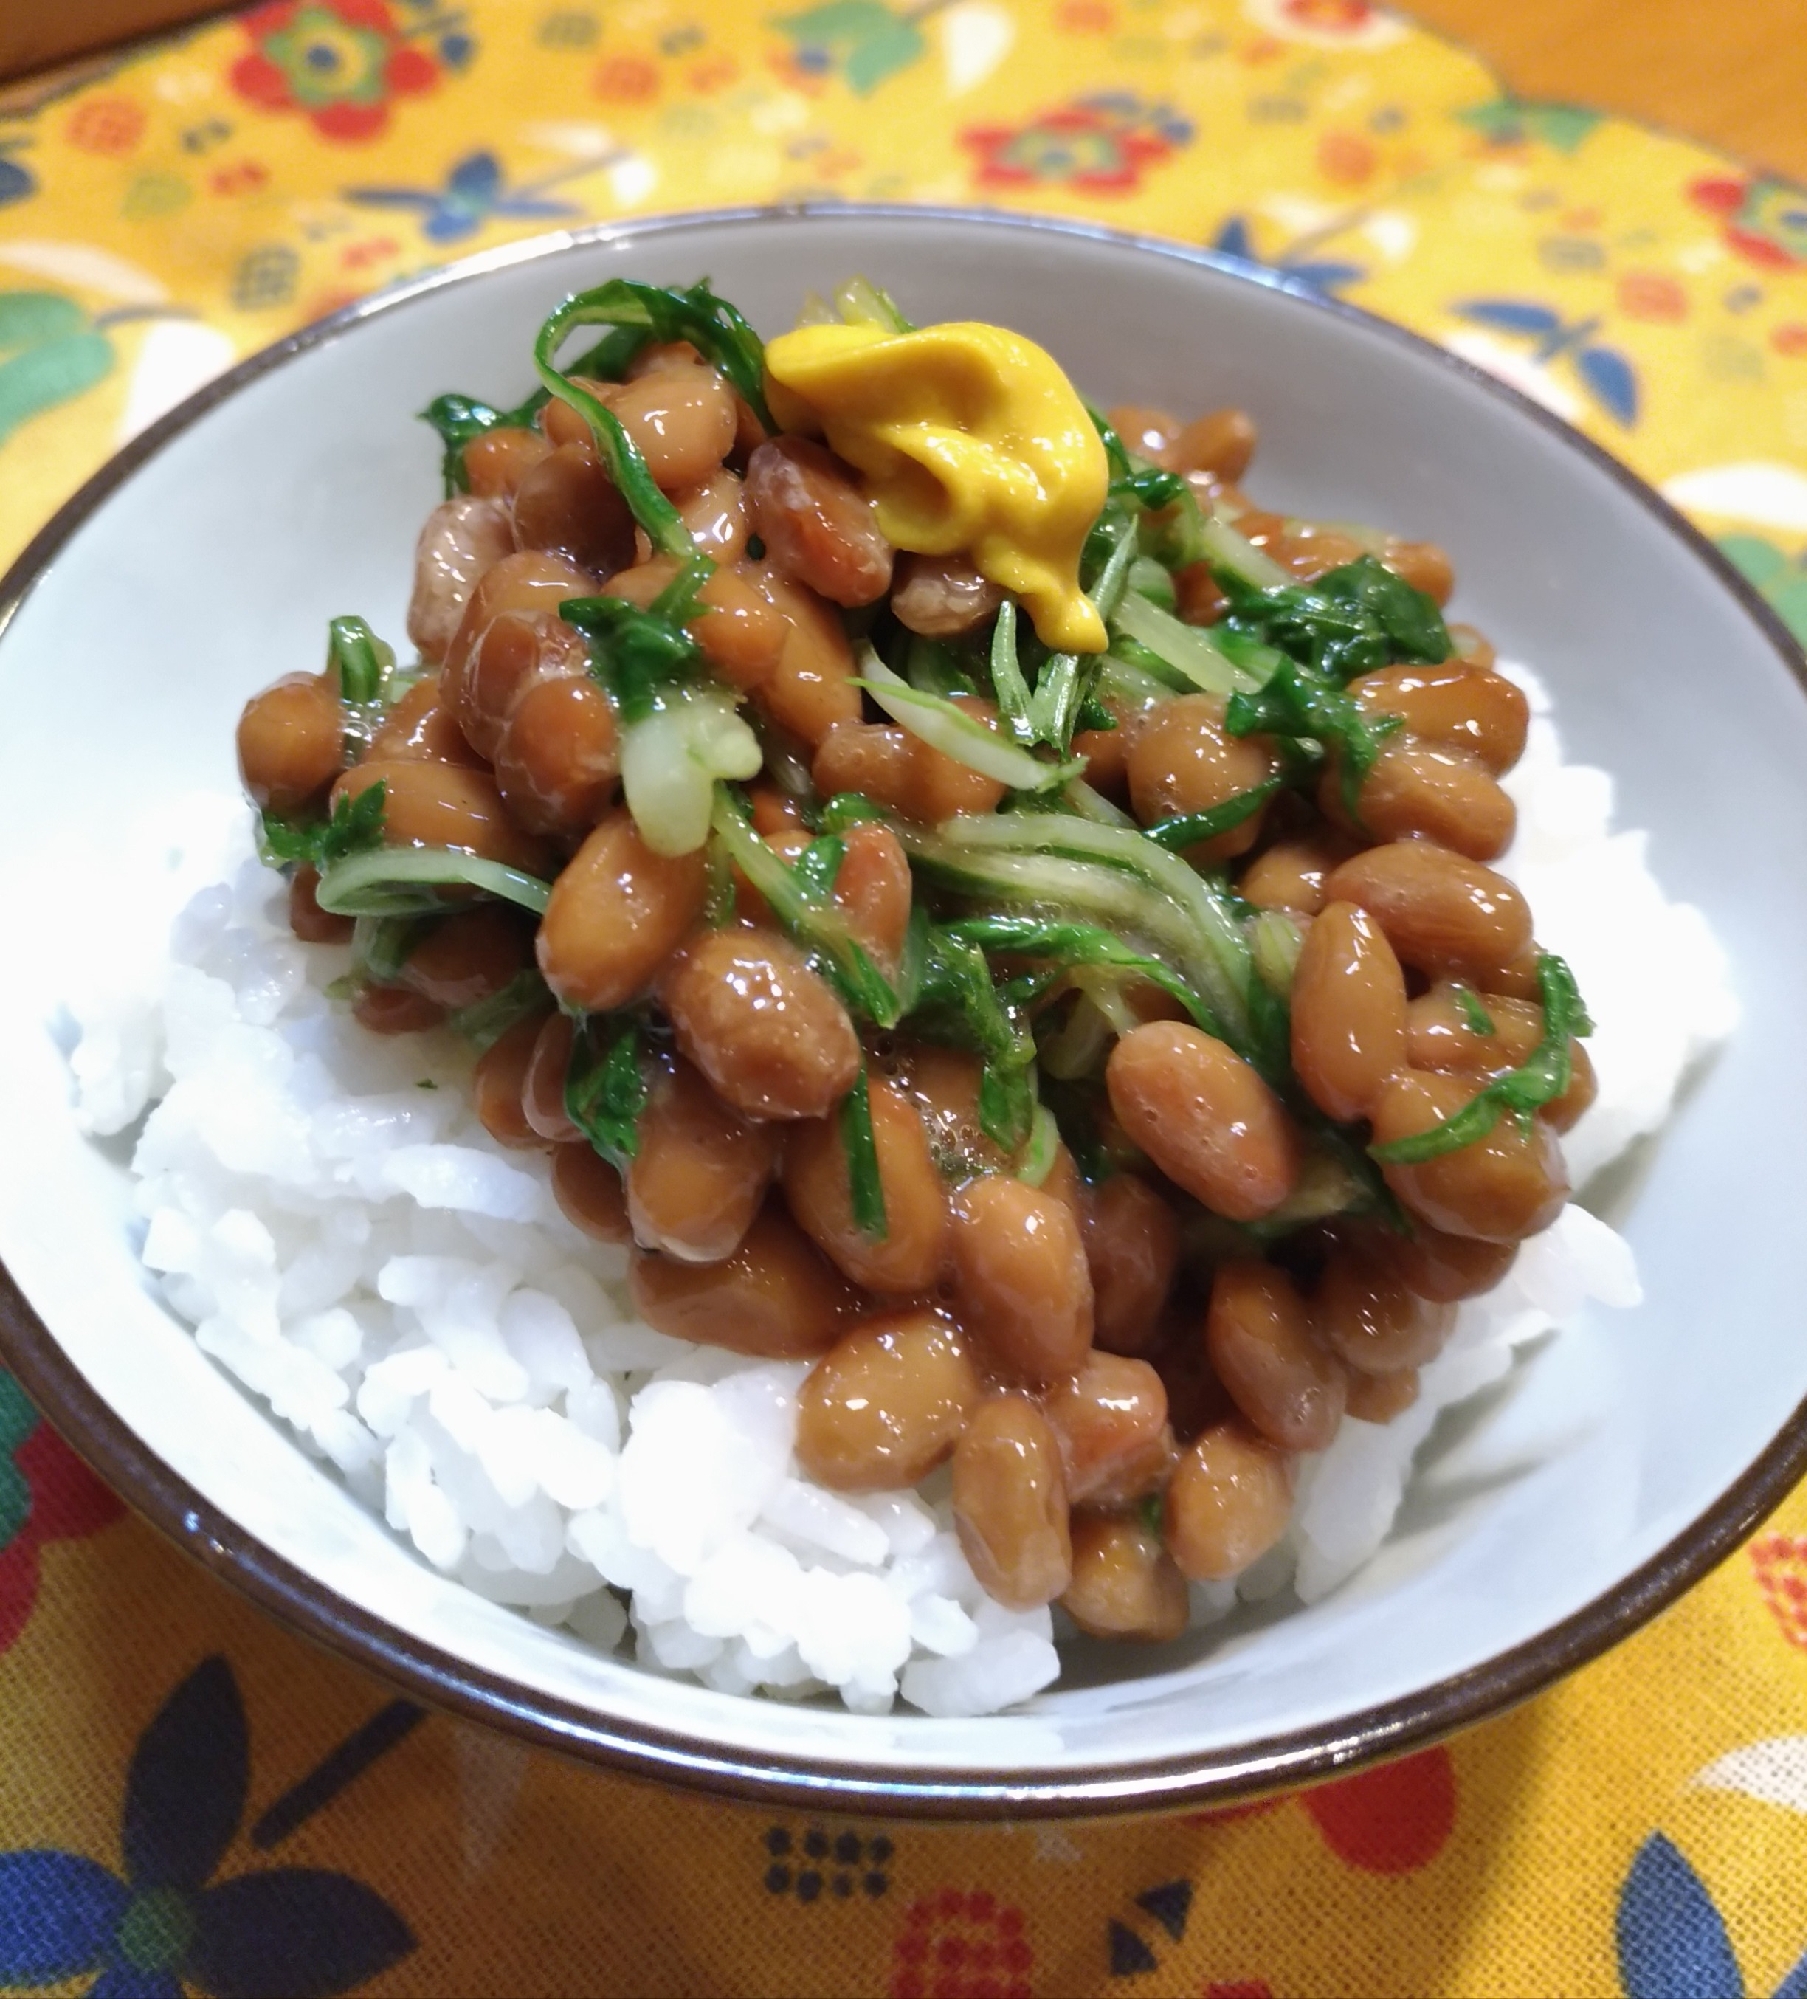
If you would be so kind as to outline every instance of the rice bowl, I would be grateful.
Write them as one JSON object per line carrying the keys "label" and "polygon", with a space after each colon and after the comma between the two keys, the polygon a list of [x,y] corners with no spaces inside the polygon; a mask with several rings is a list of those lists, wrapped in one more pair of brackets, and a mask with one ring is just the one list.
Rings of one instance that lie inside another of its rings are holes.
{"label": "rice bowl", "polygon": [[[1649,1023],[1652,1030],[1652,1048],[1644,1053],[1654,1052],[1655,1040],[1665,1037],[1670,1049],[1685,1056],[1689,1046],[1723,1029],[1725,1023],[1722,1008],[1716,1016],[1712,989],[1711,962],[1698,952],[1688,953],[1685,919],[1677,919],[1677,927],[1673,938],[1665,948],[1672,951],[1679,942],[1688,962],[1700,964],[1708,974],[1700,983],[1700,990],[1689,1000],[1687,995],[1680,996],[1688,1002],[1679,1008],[1674,1017],[1665,1024],[1659,1038],[1656,1022]],[[1542,845],[1529,847],[1522,858],[1522,864],[1527,873],[1540,867],[1547,868],[1552,855],[1566,844],[1573,844],[1574,819],[1572,815],[1579,805],[1585,810],[1585,797],[1589,781],[1576,778],[1572,772],[1551,786],[1550,797],[1552,810],[1547,822],[1533,813],[1525,799],[1520,799],[1521,810],[1525,813],[1527,832],[1535,825]],[[1649,1111],[1640,1094],[1639,1084],[1643,1084],[1643,1095],[1647,1096],[1653,1087],[1660,1094],[1666,1094],[1667,1084],[1655,1085],[1649,1081],[1657,1074],[1656,1068],[1649,1068],[1629,1089],[1627,1094],[1620,1096],[1605,1086],[1606,1080],[1603,1073],[1603,1103],[1609,1103],[1619,1121],[1619,1131],[1622,1136],[1636,1129],[1647,1129],[1650,1121]],[[1620,883],[1634,883],[1638,879],[1633,868],[1629,864],[1632,858],[1626,851],[1623,841],[1610,855],[1605,845],[1594,836],[1586,843],[1601,849],[1592,855],[1593,881],[1597,883],[1604,879],[1611,879],[1616,885]],[[1604,1267],[1600,1281],[1609,1293],[1622,1297],[1629,1297],[1622,1266],[1615,1270]],[[179,1259],[188,1254],[183,1245],[170,1236],[166,1224],[165,1240],[159,1248],[159,1254],[172,1256]],[[214,948],[218,943],[217,936],[207,945],[192,934],[205,927],[199,915],[190,925],[190,947],[198,950]],[[332,1333],[330,1329],[315,1327],[312,1335],[320,1343],[324,1353],[332,1353]],[[1238,1624],[1232,1628],[1239,1631],[1258,1633],[1275,1629],[1271,1624],[1263,1626],[1258,1619],[1256,1625]],[[716,1659],[685,1661],[674,1655],[667,1663],[676,1668],[692,1664],[714,1665]],[[409,1311],[416,1309],[414,1304],[399,1296],[387,1302],[395,1309]],[[555,1610],[572,1600],[567,1596],[553,1598],[551,1603],[541,1603],[541,1610]],[[388,1280],[388,1289],[393,1290],[407,1281],[409,1272],[398,1272]],[[230,912],[234,921],[250,916],[254,912],[241,900],[240,907]],[[585,1489],[580,1482],[568,1485],[564,1488],[574,1499],[583,1497]],[[651,1631],[672,1620],[652,1615],[644,1620]],[[1389,509],[1395,518],[1409,518],[1409,509],[1401,503]],[[1603,1136],[1598,1143],[1603,1151],[1617,1150],[1617,1140]],[[1604,1019],[1610,1016],[1610,1011],[1604,999],[1597,999],[1596,1009]],[[1568,711],[1568,682],[1561,681],[1564,696],[1561,711],[1566,718]],[[17,1270],[21,1260],[10,1243],[6,1254]],[[1564,1342],[1558,1341],[1548,1356],[1540,1354],[1538,1364],[1541,1368],[1546,1358],[1553,1358]],[[1634,800],[1628,816],[1635,818],[1642,816],[1640,801]],[[1583,963],[1581,944],[1571,945],[1578,967]],[[1246,1637],[1232,1642],[1229,1655],[1233,1656],[1239,1645],[1246,1645],[1251,1640]],[[1226,1709],[1223,1723],[1232,1728],[1240,1726]],[[1552,1292],[1537,1293],[1538,1298],[1551,1302],[1560,1302]],[[952,1596],[955,1603],[959,1603],[959,1578],[951,1578],[954,1585]],[[1327,1553],[1324,1558],[1327,1567],[1325,1573],[1335,1566],[1334,1553]],[[701,1383],[676,1381],[670,1385],[676,1387],[702,1387]],[[1685,880],[1686,870],[1681,885],[1685,894],[1693,890],[1693,884]],[[425,1283],[430,1274],[414,1271],[411,1276]],[[568,1511],[576,1515],[592,1509],[573,1505]],[[1597,835],[1599,821],[1597,815],[1593,827],[1586,829],[1590,836]],[[1552,936],[1560,937],[1561,933],[1554,922],[1549,922]],[[192,1306],[201,1306],[202,1300],[197,1296],[191,1296],[188,1302]],[[925,1663],[930,1648],[925,1646],[919,1663]],[[724,1684],[733,1685],[732,1675],[724,1672]],[[592,1483],[603,1475],[591,1467]],[[519,1171],[519,1162],[507,1162],[511,1171]],[[496,1576],[505,1572],[499,1568],[491,1568],[489,1573]],[[1563,813],[1571,814],[1565,831],[1563,822]],[[1297,492],[1299,481],[1295,472],[1292,489]],[[417,1162],[423,1169],[434,1163],[430,1161]],[[1524,1302],[1527,1308],[1535,1301],[1529,1295]],[[219,969],[219,961],[207,960],[215,969]],[[1665,856],[1671,851],[1666,845],[1659,852]],[[412,1294],[423,1299],[429,1297],[426,1292]],[[106,1065],[103,1059],[96,1063],[97,1069]],[[910,1661],[900,1661],[908,1672]],[[326,1365],[320,1353],[313,1357]],[[539,1308],[533,1307],[526,1316],[530,1317]],[[1584,712],[1584,738],[1588,726]],[[497,1456],[498,1469],[502,1466],[503,1459]],[[850,1680],[859,1676],[850,1671],[848,1676]],[[571,1474],[574,1480],[579,1476],[574,1468]],[[492,1216],[491,1221],[500,1223],[501,1218]],[[606,1635],[599,1627],[597,1636],[601,1637]],[[485,1552],[493,1555],[495,1551],[486,1547]],[[1089,1666],[1084,1677],[1090,1677],[1091,1670]],[[714,1384],[707,1391],[713,1396]],[[1309,1579],[1301,1576],[1310,1589]],[[586,1591],[587,1595],[594,1596],[596,1591]],[[931,1748],[927,1753],[934,1755],[937,1751]],[[907,1698],[909,1689],[907,1683],[904,1690]],[[1698,1008],[1693,1005],[1694,999],[1699,1001]],[[1505,622],[1501,620],[1501,629],[1505,630]],[[1667,873],[1666,863],[1660,871]],[[324,1311],[329,1312],[334,1308],[327,1306]],[[895,1559],[908,1559],[899,1554]],[[1591,749],[1595,745],[1590,742],[1586,746]],[[658,1580],[655,1576],[651,1581],[656,1585]],[[418,1075],[412,1081],[422,1080]],[[820,1673],[810,1677],[821,1678]],[[302,1392],[298,1385],[295,1393]],[[1029,1633],[1032,1639],[1038,1634]],[[369,1088],[367,1079],[363,1086]],[[562,1574],[557,1580],[565,1580]],[[924,1737],[925,1744],[931,1739]],[[1670,962],[1677,962],[1672,956]],[[656,1587],[654,1596],[656,1608]],[[517,1574],[527,1571],[517,1570]]]}

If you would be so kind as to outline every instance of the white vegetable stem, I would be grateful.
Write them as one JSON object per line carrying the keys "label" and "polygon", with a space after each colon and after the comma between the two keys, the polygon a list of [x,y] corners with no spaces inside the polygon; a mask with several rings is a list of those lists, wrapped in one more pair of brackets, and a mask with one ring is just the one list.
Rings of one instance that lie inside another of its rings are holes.
{"label": "white vegetable stem", "polygon": [[629,725],[623,732],[620,761],[625,800],[644,841],[654,852],[673,857],[699,849],[708,837],[717,779],[749,780],[761,769],[762,753],[757,739],[725,693],[701,687],[683,694],[645,720]]}
{"label": "white vegetable stem", "polygon": [[1239,691],[1255,691],[1263,684],[1261,676],[1233,663],[1209,635],[1207,629],[1186,624],[1139,594],[1131,592],[1122,597],[1112,620],[1113,625],[1170,664],[1201,690],[1227,695]]}
{"label": "white vegetable stem", "polygon": [[869,644],[861,650],[859,684],[902,728],[956,761],[1016,790],[1041,791],[1069,781],[1084,768],[1084,758],[1061,763],[1044,762],[989,728],[949,700],[915,689],[888,668]]}

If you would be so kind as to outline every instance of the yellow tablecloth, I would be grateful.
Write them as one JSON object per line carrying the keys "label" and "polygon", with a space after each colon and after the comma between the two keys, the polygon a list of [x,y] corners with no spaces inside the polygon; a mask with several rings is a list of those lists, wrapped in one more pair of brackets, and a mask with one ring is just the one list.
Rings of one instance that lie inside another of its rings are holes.
{"label": "yellow tablecloth", "polygon": [[[1807,626],[1807,195],[1673,139],[1569,107],[1511,101],[1473,60],[1357,0],[849,0],[745,11],[670,0],[280,0],[139,52],[0,92],[0,557],[10,556],[112,448],[229,361],[362,292],[466,251],[579,219],[770,199],[870,198],[999,203],[1090,217],[1250,255],[1437,337],[1557,408],[1700,516],[1799,631]],[[205,1992],[1093,1994],[1807,1993],[1807,1907],[1807,1503],[1798,1493],[1759,1540],[1651,1628],[1545,1697],[1449,1745],[1297,1799],[1211,1819],[1086,1827],[937,1829],[817,1820],[632,1787],[393,1702],[385,1688],[285,1635],[127,1519],[0,1377],[0,1983],[118,1995]]]}

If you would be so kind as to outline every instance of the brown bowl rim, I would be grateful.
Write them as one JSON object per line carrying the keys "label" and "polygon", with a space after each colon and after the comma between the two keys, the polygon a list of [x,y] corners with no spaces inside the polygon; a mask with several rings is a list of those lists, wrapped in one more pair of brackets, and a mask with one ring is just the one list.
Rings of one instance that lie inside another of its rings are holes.
{"label": "brown bowl rim", "polygon": [[[1797,1406],[1748,1468],[1714,1502],[1637,1569],[1546,1630],[1468,1671],[1347,1716],[1204,1753],[1075,1768],[1032,1782],[955,1767],[908,1772],[856,1762],[824,1769],[805,1756],[755,1757],[683,1732],[630,1724],[477,1668],[340,1599],[205,1499],[150,1450],[92,1389],[0,1263],[0,1354],[36,1406],[87,1463],[143,1517],[203,1566],[304,1637],[367,1668],[424,1703],[619,1774],[763,1805],[915,1819],[1041,1819],[1209,1809],[1324,1780],[1420,1749],[1525,1700],[1632,1634],[1733,1553],[1807,1472],[1807,1399]],[[241,389],[298,356],[430,293],[577,247],[756,221],[834,219],[978,222],[1044,236],[1106,242],[1211,270],[1378,334],[1498,399],[1609,475],[1733,596],[1807,694],[1807,657],[1770,605],[1696,527],[1618,459],[1531,398],[1420,335],[1259,264],[1205,249],[1080,221],[993,209],[906,204],[808,203],[698,211],[591,224],[499,246],[385,289],[281,338],[208,383],[122,448],[57,511],[0,580],[0,635],[62,548],[121,485],[172,440]]]}

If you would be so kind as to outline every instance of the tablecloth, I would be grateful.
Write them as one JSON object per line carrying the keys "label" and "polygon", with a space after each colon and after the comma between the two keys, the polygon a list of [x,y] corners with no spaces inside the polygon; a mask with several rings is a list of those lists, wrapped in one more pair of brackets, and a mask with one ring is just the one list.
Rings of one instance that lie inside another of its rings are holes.
{"label": "tablecloth", "polygon": [[[1294,1798],[1218,1815],[1136,1823],[937,1827],[817,1818],[632,1785],[434,1715],[273,1625],[132,1520],[0,1377],[0,1984],[69,1993],[687,1993],[1375,1995],[1807,1993],[1807,1502],[1798,1492],[1753,1543],[1647,1630],[1544,1696],[1445,1745]],[[1807,194],[1680,141],[1568,105],[1515,101],[1473,59],[1360,0],[835,0],[744,8],[666,0],[278,0],[187,33],[0,91],[0,557],[10,556],[109,451],[231,360],[367,291],[473,249],[584,219],[772,198],[974,201],[1078,215],[1233,251],[1411,325],[1517,384],[1612,449],[1701,519],[1799,632],[1807,625]]]}

